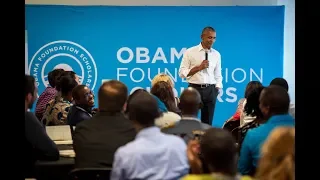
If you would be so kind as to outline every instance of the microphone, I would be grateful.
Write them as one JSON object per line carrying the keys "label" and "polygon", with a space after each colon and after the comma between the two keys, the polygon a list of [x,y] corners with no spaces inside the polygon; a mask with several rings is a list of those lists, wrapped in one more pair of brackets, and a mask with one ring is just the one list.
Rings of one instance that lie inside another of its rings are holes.
{"label": "microphone", "polygon": [[205,60],[208,60],[208,50],[206,48],[205,53]]}
{"label": "microphone", "polygon": [[208,60],[208,49],[205,49],[205,60]]}

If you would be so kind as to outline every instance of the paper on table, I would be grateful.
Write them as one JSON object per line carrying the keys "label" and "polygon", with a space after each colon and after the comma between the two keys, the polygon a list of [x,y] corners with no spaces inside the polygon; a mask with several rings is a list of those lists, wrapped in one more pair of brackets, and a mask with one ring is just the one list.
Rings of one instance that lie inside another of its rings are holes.
{"label": "paper on table", "polygon": [[60,156],[65,157],[75,157],[75,153],[74,150],[61,150],[59,151],[60,155]]}
{"label": "paper on table", "polygon": [[56,145],[68,145],[73,144],[73,141],[71,140],[67,140],[65,141],[54,141]]}
{"label": "paper on table", "polygon": [[71,132],[70,127],[69,125],[63,125],[59,126],[46,126],[46,131],[49,137],[54,141],[67,141],[72,140]]}

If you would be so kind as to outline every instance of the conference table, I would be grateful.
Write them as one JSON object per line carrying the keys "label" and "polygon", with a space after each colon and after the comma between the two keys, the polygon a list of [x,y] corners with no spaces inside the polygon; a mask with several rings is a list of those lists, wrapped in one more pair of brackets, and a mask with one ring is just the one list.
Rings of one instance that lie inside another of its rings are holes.
{"label": "conference table", "polygon": [[[58,161],[37,161],[35,165],[36,175],[36,179],[39,180],[66,180],[68,179],[68,175],[71,170],[74,169],[74,157],[61,157],[61,155]],[[68,150],[73,150],[72,145],[68,144],[69,145],[57,145],[59,151]]]}

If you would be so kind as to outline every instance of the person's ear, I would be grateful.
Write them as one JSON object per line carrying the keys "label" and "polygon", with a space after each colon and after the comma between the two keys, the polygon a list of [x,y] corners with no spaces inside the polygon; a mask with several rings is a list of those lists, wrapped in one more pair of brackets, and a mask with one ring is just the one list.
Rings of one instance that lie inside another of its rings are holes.
{"label": "person's ear", "polygon": [[123,106],[123,112],[127,112],[127,102],[125,102],[125,104]]}

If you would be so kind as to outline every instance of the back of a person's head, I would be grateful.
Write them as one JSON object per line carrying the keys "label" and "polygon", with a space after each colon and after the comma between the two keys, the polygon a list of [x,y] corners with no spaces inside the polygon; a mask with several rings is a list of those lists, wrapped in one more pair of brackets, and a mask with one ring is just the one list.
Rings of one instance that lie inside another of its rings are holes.
{"label": "back of a person's head", "polygon": [[167,82],[171,87],[172,88],[174,87],[174,83],[171,77],[168,75],[164,73],[159,73],[161,74],[157,74],[152,80],[151,83],[151,87],[152,87],[157,83],[161,81]]}
{"label": "back of a person's head", "polygon": [[204,162],[209,169],[210,172],[220,173],[225,175],[234,176],[237,174],[237,152],[236,143],[231,133],[223,129],[219,128],[211,128],[206,130],[202,138],[200,143],[200,147]]}
{"label": "back of a person's head", "polygon": [[295,147],[295,128],[291,127],[278,127],[272,131],[263,145],[261,151],[261,158],[259,161],[258,167],[256,175],[256,178],[260,180],[270,180],[268,179],[277,180],[294,180],[295,164],[295,155],[294,151]]}
{"label": "back of a person's head", "polygon": [[126,85],[119,81],[115,80],[109,80],[111,81],[104,82],[101,86],[98,91],[98,101],[99,111],[116,112],[121,112],[123,109],[128,96],[128,90]]}
{"label": "back of a person's head", "polygon": [[259,107],[260,101],[260,95],[264,88],[263,86],[256,86],[255,88],[251,89],[251,91],[247,94],[246,103],[244,108],[244,112],[248,115],[255,116],[259,119],[260,118],[263,116],[261,111]]}
{"label": "back of a person's head", "polygon": [[247,85],[245,91],[245,98],[247,98],[250,92],[255,89],[262,87],[263,87],[262,83],[259,81],[250,81]]}
{"label": "back of a person's head", "polygon": [[55,69],[51,71],[48,73],[48,81],[51,87],[56,87],[56,81],[57,77],[58,77],[65,71],[62,69]]}
{"label": "back of a person's head", "polygon": [[59,83],[60,83],[60,90],[62,95],[67,95],[72,92],[72,91],[78,84],[71,76],[65,75],[66,76],[62,76]]}
{"label": "back of a person's head", "polygon": [[76,78],[76,73],[72,71],[63,71],[61,72],[60,73],[60,74],[56,76],[55,81],[55,86],[56,90],[61,91],[61,81],[62,77],[68,76],[75,80]]}
{"label": "back of a person's head", "polygon": [[283,78],[274,78],[270,83],[270,85],[276,85],[280,86],[286,90],[287,92],[289,88],[287,81]]}
{"label": "back of a person's head", "polygon": [[27,94],[31,94],[33,96],[35,92],[35,79],[34,77],[29,75],[25,75],[25,98],[29,95]]}
{"label": "back of a person's head", "polygon": [[265,108],[266,110],[267,108],[269,115],[274,115],[287,114],[289,109],[290,100],[288,92],[283,88],[279,86],[275,85],[271,85],[265,88],[264,88],[260,96],[260,108],[263,113]]}
{"label": "back of a person's head", "polygon": [[179,101],[180,99],[179,106],[180,110],[181,108],[182,113],[191,113],[196,112],[200,109],[202,104],[201,97],[201,96],[197,89],[190,87],[189,87],[183,91],[180,96]]}
{"label": "back of a person's head", "polygon": [[150,92],[161,100],[165,105],[168,110],[169,111],[173,111],[174,113],[177,109],[175,102],[175,99],[172,87],[171,88],[170,84],[164,81],[160,81],[155,84],[154,83],[153,87],[152,87]]}
{"label": "back of a person's head", "polygon": [[[133,97],[141,92],[148,92],[144,89],[138,89],[136,90],[130,94],[128,98],[127,99],[126,104],[128,104],[129,104]],[[124,111],[126,115],[129,111],[129,109],[128,105],[125,107],[125,111]]]}
{"label": "back of a person's head", "polygon": [[153,126],[155,122],[155,119],[159,117],[160,115],[158,104],[156,100],[150,93],[146,92],[139,92],[138,94],[133,97],[130,101],[128,105],[129,109],[129,111],[128,115],[129,119],[135,122],[144,127],[146,127]]}

